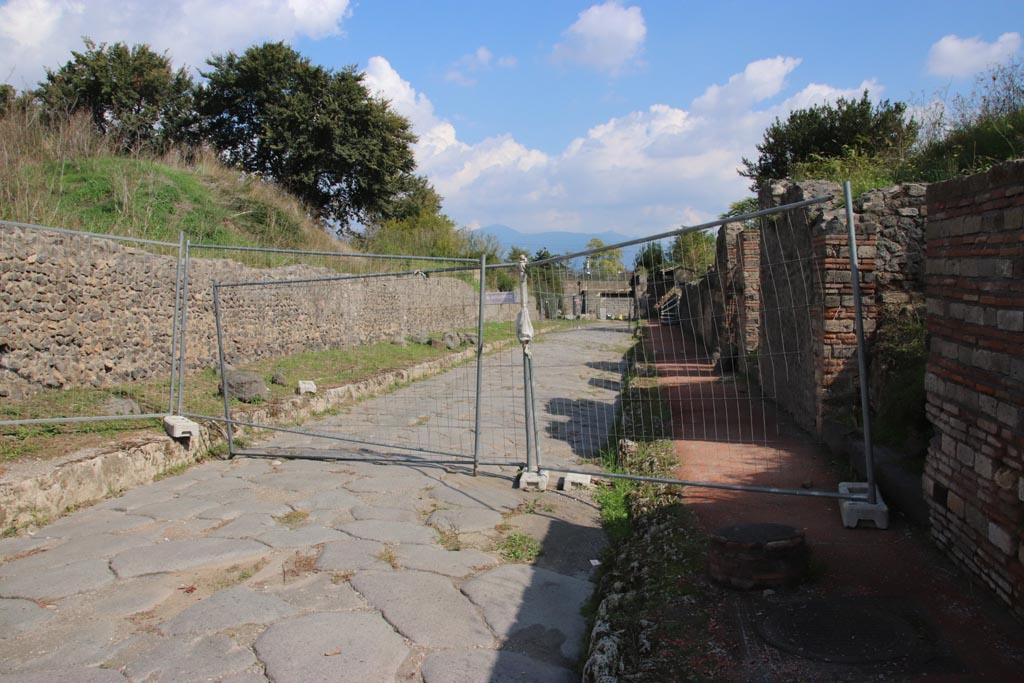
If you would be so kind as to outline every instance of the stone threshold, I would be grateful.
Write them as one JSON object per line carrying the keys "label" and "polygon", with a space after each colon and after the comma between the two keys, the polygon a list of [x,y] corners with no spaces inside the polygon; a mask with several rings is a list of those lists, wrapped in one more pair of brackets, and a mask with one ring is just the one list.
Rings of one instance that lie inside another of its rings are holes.
{"label": "stone threshold", "polygon": [[[0,536],[23,532],[28,534],[63,515],[140,486],[209,458],[213,449],[227,441],[220,423],[210,420],[200,425],[200,433],[189,439],[175,440],[161,433],[125,439],[105,446],[80,450],[63,456],[12,463],[0,477]],[[263,406],[248,407],[234,414],[235,419],[274,426],[298,424],[339,407],[385,393],[396,387],[433,376],[475,358],[477,348],[471,347],[443,357],[403,369],[388,371],[361,381],[326,389],[317,395],[298,396]],[[517,344],[515,339],[484,344],[484,353],[489,354]],[[236,426],[235,438],[250,436],[253,430]]]}

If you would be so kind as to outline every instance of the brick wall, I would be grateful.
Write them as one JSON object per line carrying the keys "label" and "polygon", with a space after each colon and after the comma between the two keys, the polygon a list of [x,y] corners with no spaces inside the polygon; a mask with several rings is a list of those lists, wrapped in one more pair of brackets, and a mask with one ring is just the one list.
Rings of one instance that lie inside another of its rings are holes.
{"label": "brick wall", "polygon": [[1024,549],[1021,544],[1024,520],[1024,322],[1024,162],[1010,162],[985,173],[928,187],[926,286],[930,351],[926,381],[928,414],[936,432],[929,449],[923,483],[930,507],[933,538],[963,567],[977,575],[1019,614],[1024,616]]}

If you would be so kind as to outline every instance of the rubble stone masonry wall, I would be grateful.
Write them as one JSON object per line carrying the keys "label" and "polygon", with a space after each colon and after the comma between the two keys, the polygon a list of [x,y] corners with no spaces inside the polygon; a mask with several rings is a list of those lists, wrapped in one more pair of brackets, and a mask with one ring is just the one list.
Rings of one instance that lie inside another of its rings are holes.
{"label": "rubble stone masonry wall", "polygon": [[1020,615],[1024,615],[1024,400],[1024,161],[999,165],[986,173],[933,185],[928,188],[926,288],[930,345],[926,383],[928,416],[936,431],[927,456],[923,485],[930,510],[932,536],[960,565],[983,580]]}
{"label": "rubble stone masonry wall", "polygon": [[[40,390],[86,386],[103,387],[170,375],[177,247],[161,254],[90,236],[2,227],[0,237],[0,397],[16,397]],[[391,339],[397,336],[475,327],[479,298],[474,286],[453,277],[403,276],[340,282],[223,290],[225,345],[230,362],[240,363],[307,350],[335,348]],[[312,266],[287,266],[269,270],[252,268],[235,261],[192,257],[189,276],[187,343],[187,369],[192,370],[216,365],[216,334],[211,292],[211,281],[229,282],[337,276],[336,272]],[[518,307],[501,306],[502,311],[487,311],[489,319],[510,317]]]}

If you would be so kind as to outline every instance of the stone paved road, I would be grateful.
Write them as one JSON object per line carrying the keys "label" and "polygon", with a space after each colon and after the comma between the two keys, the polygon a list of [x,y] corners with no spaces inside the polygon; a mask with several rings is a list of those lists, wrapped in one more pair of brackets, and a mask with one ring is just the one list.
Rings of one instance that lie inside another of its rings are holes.
{"label": "stone paved road", "polygon": [[[423,681],[427,683],[557,682],[574,680],[586,627],[579,609],[593,590],[589,578],[604,541],[593,505],[582,494],[532,494],[512,489],[510,468],[487,468],[475,479],[460,467],[238,457],[230,462],[209,462],[58,520],[31,537],[0,539],[0,683],[56,682],[63,683],[268,683]],[[617,363],[629,332],[611,325],[552,335],[537,345],[538,397],[544,414],[542,448],[549,462],[568,462],[593,450],[613,408]],[[388,405],[384,396],[315,425],[318,430],[381,430],[369,417]],[[506,564],[496,544],[513,530],[541,539],[542,553],[535,564]],[[444,419],[445,403],[429,399],[452,377],[440,376],[397,391],[391,401],[418,396],[428,423]],[[278,435],[266,444],[266,451],[331,453],[339,444],[302,435]],[[508,405],[510,372],[488,378],[490,410]],[[509,452],[518,443],[508,430],[496,430],[491,452]],[[439,429],[434,436],[443,445],[447,432]]]}

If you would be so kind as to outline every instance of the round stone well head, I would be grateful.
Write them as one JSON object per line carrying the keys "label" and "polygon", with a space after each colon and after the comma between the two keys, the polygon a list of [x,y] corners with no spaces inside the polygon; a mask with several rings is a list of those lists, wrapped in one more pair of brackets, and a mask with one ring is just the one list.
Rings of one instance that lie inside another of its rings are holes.
{"label": "round stone well head", "polygon": [[742,523],[719,528],[711,535],[708,554],[708,568],[712,579],[724,585],[744,590],[791,587],[799,583],[806,574],[808,552],[803,531],[787,525],[768,523]]}

